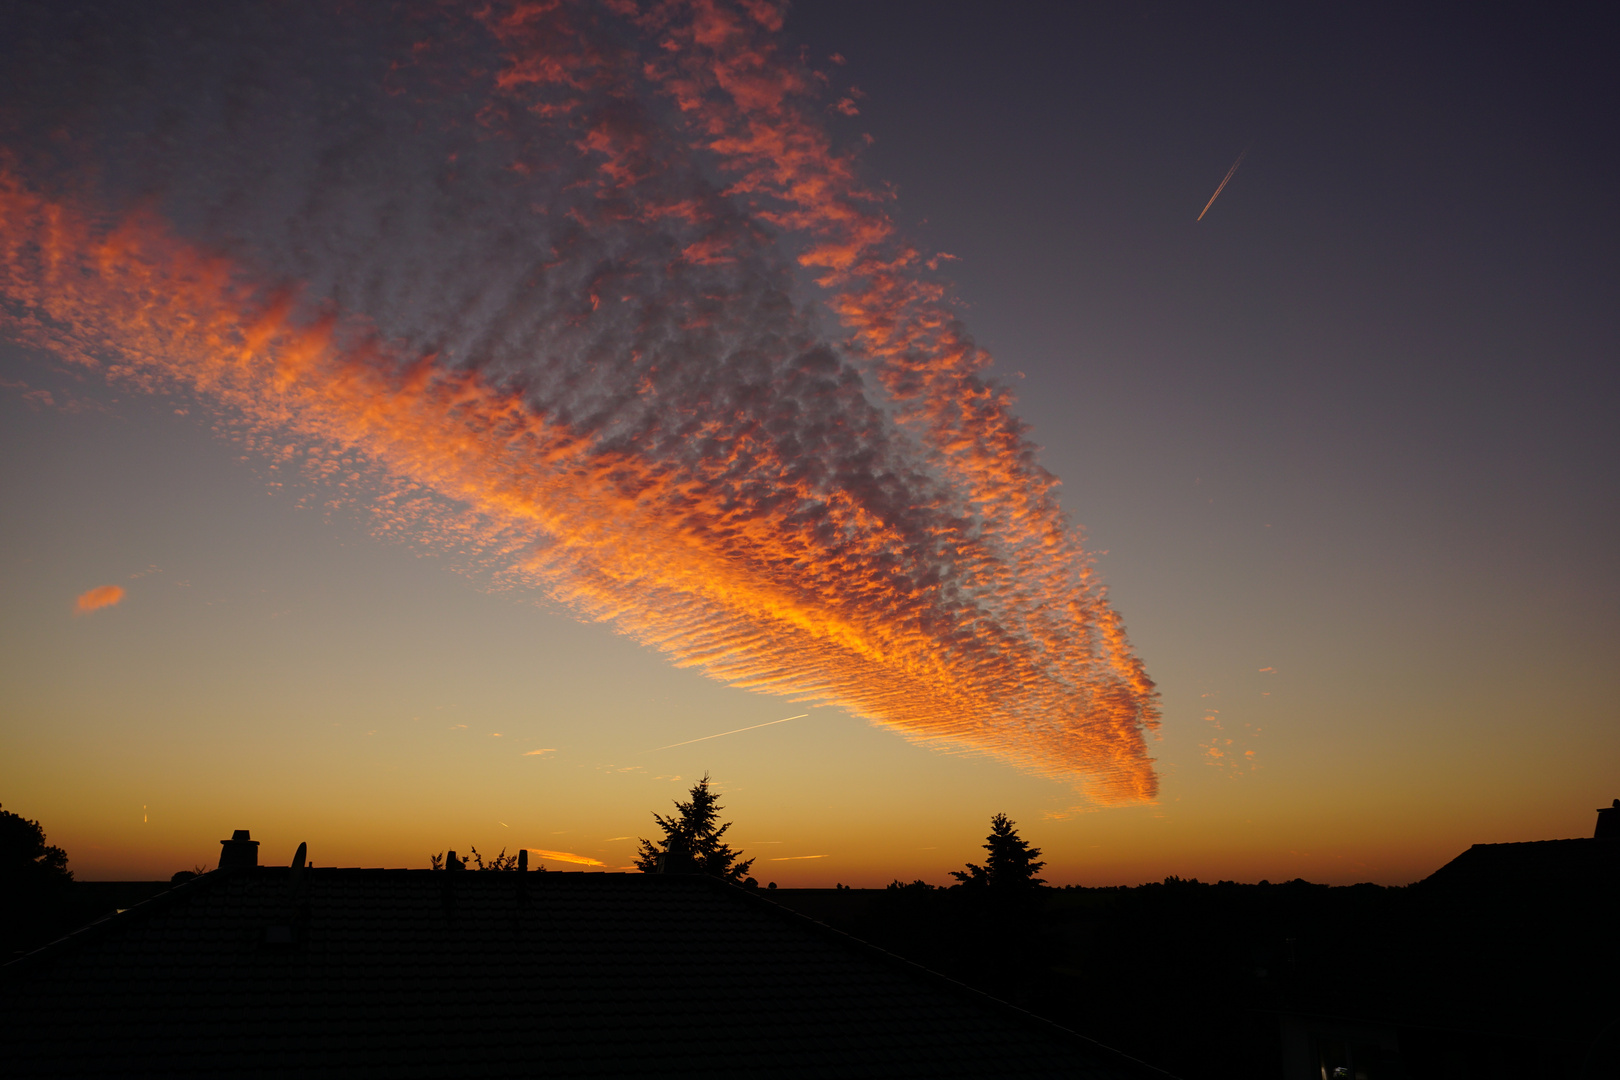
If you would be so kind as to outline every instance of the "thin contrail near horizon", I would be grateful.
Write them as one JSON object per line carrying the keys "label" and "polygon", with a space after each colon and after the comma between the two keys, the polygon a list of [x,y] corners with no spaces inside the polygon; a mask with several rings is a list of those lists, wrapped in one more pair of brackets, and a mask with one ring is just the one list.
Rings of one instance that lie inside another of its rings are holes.
{"label": "thin contrail near horizon", "polygon": [[1201,221],[1203,217],[1238,169],[1250,148],[1246,147],[1233,164],[1196,220]]}
{"label": "thin contrail near horizon", "polygon": [[733,730],[656,748],[652,752],[667,749],[737,733],[782,723],[808,716],[810,714],[799,714],[799,715],[748,727]]}

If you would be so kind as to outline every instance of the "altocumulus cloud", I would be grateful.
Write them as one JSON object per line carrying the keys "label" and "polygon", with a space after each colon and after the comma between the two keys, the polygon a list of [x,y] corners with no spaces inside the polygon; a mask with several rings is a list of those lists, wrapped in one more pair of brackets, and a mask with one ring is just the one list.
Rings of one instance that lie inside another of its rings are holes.
{"label": "altocumulus cloud", "polygon": [[425,2],[394,7],[236,4],[96,7],[94,36],[73,3],[0,7],[0,59],[10,75],[0,101],[0,333],[123,386],[195,399],[278,473],[301,475],[334,498],[370,508],[377,533],[452,550],[495,583],[533,589],[734,686],[847,709],[916,742],[997,758],[1080,786],[1102,803],[1153,799],[1158,787],[1145,739],[1158,722],[1158,697],[1011,402],[924,259],[901,236],[826,108],[850,91],[781,38],[782,9],[768,0],[448,5]]}

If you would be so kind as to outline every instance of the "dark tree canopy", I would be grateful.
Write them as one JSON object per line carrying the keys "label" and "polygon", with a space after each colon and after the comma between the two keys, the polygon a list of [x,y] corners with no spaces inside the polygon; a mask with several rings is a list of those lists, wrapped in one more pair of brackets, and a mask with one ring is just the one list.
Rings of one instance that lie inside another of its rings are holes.
{"label": "dark tree canopy", "polygon": [[67,869],[68,857],[62,848],[46,844],[46,836],[41,824],[0,808],[0,886],[10,890],[48,887],[72,881],[72,872]]}
{"label": "dark tree canopy", "polygon": [[36,947],[72,927],[70,904],[73,874],[67,869],[68,857],[62,848],[48,844],[40,823],[0,809],[0,964],[10,959],[14,952]]}
{"label": "dark tree canopy", "polygon": [[677,815],[669,817],[653,812],[655,821],[665,834],[663,840],[655,842],[643,838],[635,864],[643,872],[692,872],[708,874],[735,883],[742,884],[755,859],[738,862],[741,852],[733,851],[723,838],[731,823],[719,824],[720,807],[707,774],[691,789],[689,802],[675,801]]}
{"label": "dark tree canopy", "polygon": [[1044,880],[1036,876],[1046,864],[1038,859],[1041,852],[1019,836],[1012,821],[1004,814],[998,813],[991,820],[992,829],[983,847],[990,854],[984,866],[968,863],[964,871],[952,871],[952,876],[966,886],[986,886],[1003,889],[1028,888],[1045,884]]}

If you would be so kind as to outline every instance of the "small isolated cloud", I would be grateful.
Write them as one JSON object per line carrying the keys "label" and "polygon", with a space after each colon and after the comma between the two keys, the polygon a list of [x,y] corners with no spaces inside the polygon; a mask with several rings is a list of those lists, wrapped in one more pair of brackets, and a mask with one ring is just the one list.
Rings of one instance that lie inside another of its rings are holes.
{"label": "small isolated cloud", "polygon": [[599,860],[586,856],[568,852],[543,849],[529,848],[528,852],[542,859],[588,866],[605,867],[604,863]]}
{"label": "small isolated cloud", "polygon": [[794,861],[825,858],[829,856],[823,855],[808,855],[804,856],[782,857],[769,859],[766,861]]}
{"label": "small isolated cloud", "polygon": [[548,754],[557,752],[557,748],[541,748],[526,752],[521,756],[542,756]]}
{"label": "small isolated cloud", "polygon": [[[1215,715],[1206,715],[1204,719],[1212,725],[1213,733],[1209,741],[1200,744],[1206,763],[1223,769],[1234,776],[1257,771],[1261,766],[1253,749],[1244,749],[1238,740],[1258,738],[1264,729],[1246,722],[1241,724],[1241,728],[1226,729]],[[1217,710],[1207,710],[1212,714]]]}
{"label": "small isolated cloud", "polygon": [[77,598],[76,607],[79,612],[89,612],[105,607],[117,605],[125,597],[125,590],[119,585],[103,585],[88,590]]}
{"label": "small isolated cloud", "polygon": [[605,842],[627,841],[634,838],[630,836],[618,836],[620,837],[607,838]]}
{"label": "small isolated cloud", "polygon": [[1257,670],[1261,673],[1275,673],[1274,667],[1268,666]]}

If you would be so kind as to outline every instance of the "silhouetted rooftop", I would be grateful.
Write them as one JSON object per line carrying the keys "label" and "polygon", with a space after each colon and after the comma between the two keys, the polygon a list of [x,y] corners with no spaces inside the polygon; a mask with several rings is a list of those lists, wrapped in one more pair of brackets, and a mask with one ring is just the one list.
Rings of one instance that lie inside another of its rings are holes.
{"label": "silhouetted rooftop", "polygon": [[9,1075],[255,1074],[431,1076],[464,1075],[1060,1076],[1089,1078],[1164,1075],[1099,1045],[788,911],[751,892],[698,876],[331,869],[246,868],[205,874],[6,966],[5,1040]]}
{"label": "silhouetted rooftop", "polygon": [[1579,838],[1508,843],[1475,844],[1424,880],[1423,885],[1451,888],[1512,888],[1516,886],[1550,889],[1620,884],[1620,840]]}

